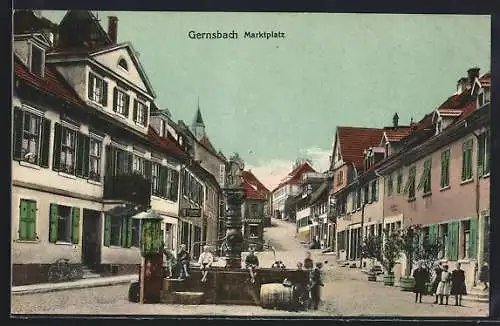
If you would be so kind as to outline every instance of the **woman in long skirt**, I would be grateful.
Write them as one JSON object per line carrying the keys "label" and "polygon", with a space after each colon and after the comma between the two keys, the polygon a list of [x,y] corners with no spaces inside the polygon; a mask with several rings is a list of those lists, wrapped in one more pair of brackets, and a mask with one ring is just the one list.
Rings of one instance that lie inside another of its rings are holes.
{"label": "woman in long skirt", "polygon": [[463,270],[461,270],[461,264],[457,262],[456,268],[451,274],[451,290],[450,294],[455,296],[455,305],[457,306],[461,306],[462,296],[467,294],[466,290],[465,279],[465,274]]}
{"label": "woman in long skirt", "polygon": [[438,294],[440,299],[439,305],[443,305],[443,298],[445,298],[445,304],[448,305],[449,296],[451,291],[451,276],[449,272],[448,271],[448,265],[444,265],[443,270],[441,274],[441,280],[438,285],[436,292],[437,296]]}
{"label": "woman in long skirt", "polygon": [[442,269],[440,263],[434,267],[432,281],[431,279],[432,289],[432,294],[436,295],[435,296],[435,299],[434,304],[437,304],[438,302],[439,296],[437,292],[438,284],[440,283],[441,279]]}

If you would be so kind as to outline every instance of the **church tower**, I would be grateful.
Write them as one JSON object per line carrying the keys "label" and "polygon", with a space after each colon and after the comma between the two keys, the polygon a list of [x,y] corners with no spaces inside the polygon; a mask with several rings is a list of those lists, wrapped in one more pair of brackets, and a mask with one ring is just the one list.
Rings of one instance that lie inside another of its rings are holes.
{"label": "church tower", "polygon": [[200,140],[204,135],[205,137],[205,125],[202,116],[199,104],[199,100],[198,99],[198,104],[197,111],[194,118],[193,122],[191,126],[191,130],[195,136],[197,140]]}

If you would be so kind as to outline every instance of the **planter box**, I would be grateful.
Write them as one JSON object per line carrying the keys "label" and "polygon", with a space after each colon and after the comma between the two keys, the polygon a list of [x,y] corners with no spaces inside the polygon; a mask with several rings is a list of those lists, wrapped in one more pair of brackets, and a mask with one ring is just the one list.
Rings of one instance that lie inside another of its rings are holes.
{"label": "planter box", "polygon": [[390,274],[388,275],[384,275],[383,282],[384,280],[384,285],[389,286],[393,286],[394,284],[394,274]]}

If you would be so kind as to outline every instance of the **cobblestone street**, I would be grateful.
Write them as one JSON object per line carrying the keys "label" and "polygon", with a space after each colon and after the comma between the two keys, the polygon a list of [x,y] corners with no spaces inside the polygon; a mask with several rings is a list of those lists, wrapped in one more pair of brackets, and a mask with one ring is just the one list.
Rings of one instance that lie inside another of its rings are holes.
{"label": "cobblestone street", "polygon": [[[123,285],[27,295],[17,295],[12,297],[12,313],[43,314],[67,314],[156,315],[228,315],[251,316],[393,316],[418,316],[479,317],[488,315],[488,304],[466,301],[462,307],[434,305],[432,296],[424,297],[421,304],[413,304],[413,293],[403,292],[397,287],[384,286],[380,277],[378,282],[368,282],[366,276],[358,269],[352,269],[338,266],[335,262],[335,256],[322,254],[313,250],[314,261],[328,261],[323,270],[325,286],[322,290],[322,304],[318,311],[292,312],[262,309],[256,306],[202,305],[196,306],[166,305],[162,304],[144,305],[127,302],[128,285]],[[294,237],[294,225],[279,221],[274,221],[275,226],[266,229],[265,236],[276,249],[276,259],[281,260],[289,267],[294,267],[297,261],[303,260],[306,250]],[[259,253],[261,266],[270,266],[275,258],[271,251]]]}

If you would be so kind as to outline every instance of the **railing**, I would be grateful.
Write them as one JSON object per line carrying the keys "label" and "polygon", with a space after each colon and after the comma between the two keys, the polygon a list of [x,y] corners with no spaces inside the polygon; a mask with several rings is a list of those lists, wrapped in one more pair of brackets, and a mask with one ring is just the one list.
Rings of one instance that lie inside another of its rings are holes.
{"label": "railing", "polygon": [[125,174],[127,175],[107,176],[104,177],[104,191],[103,198],[108,199],[123,200],[142,205],[147,208],[150,204],[151,190],[151,181],[140,174]]}

